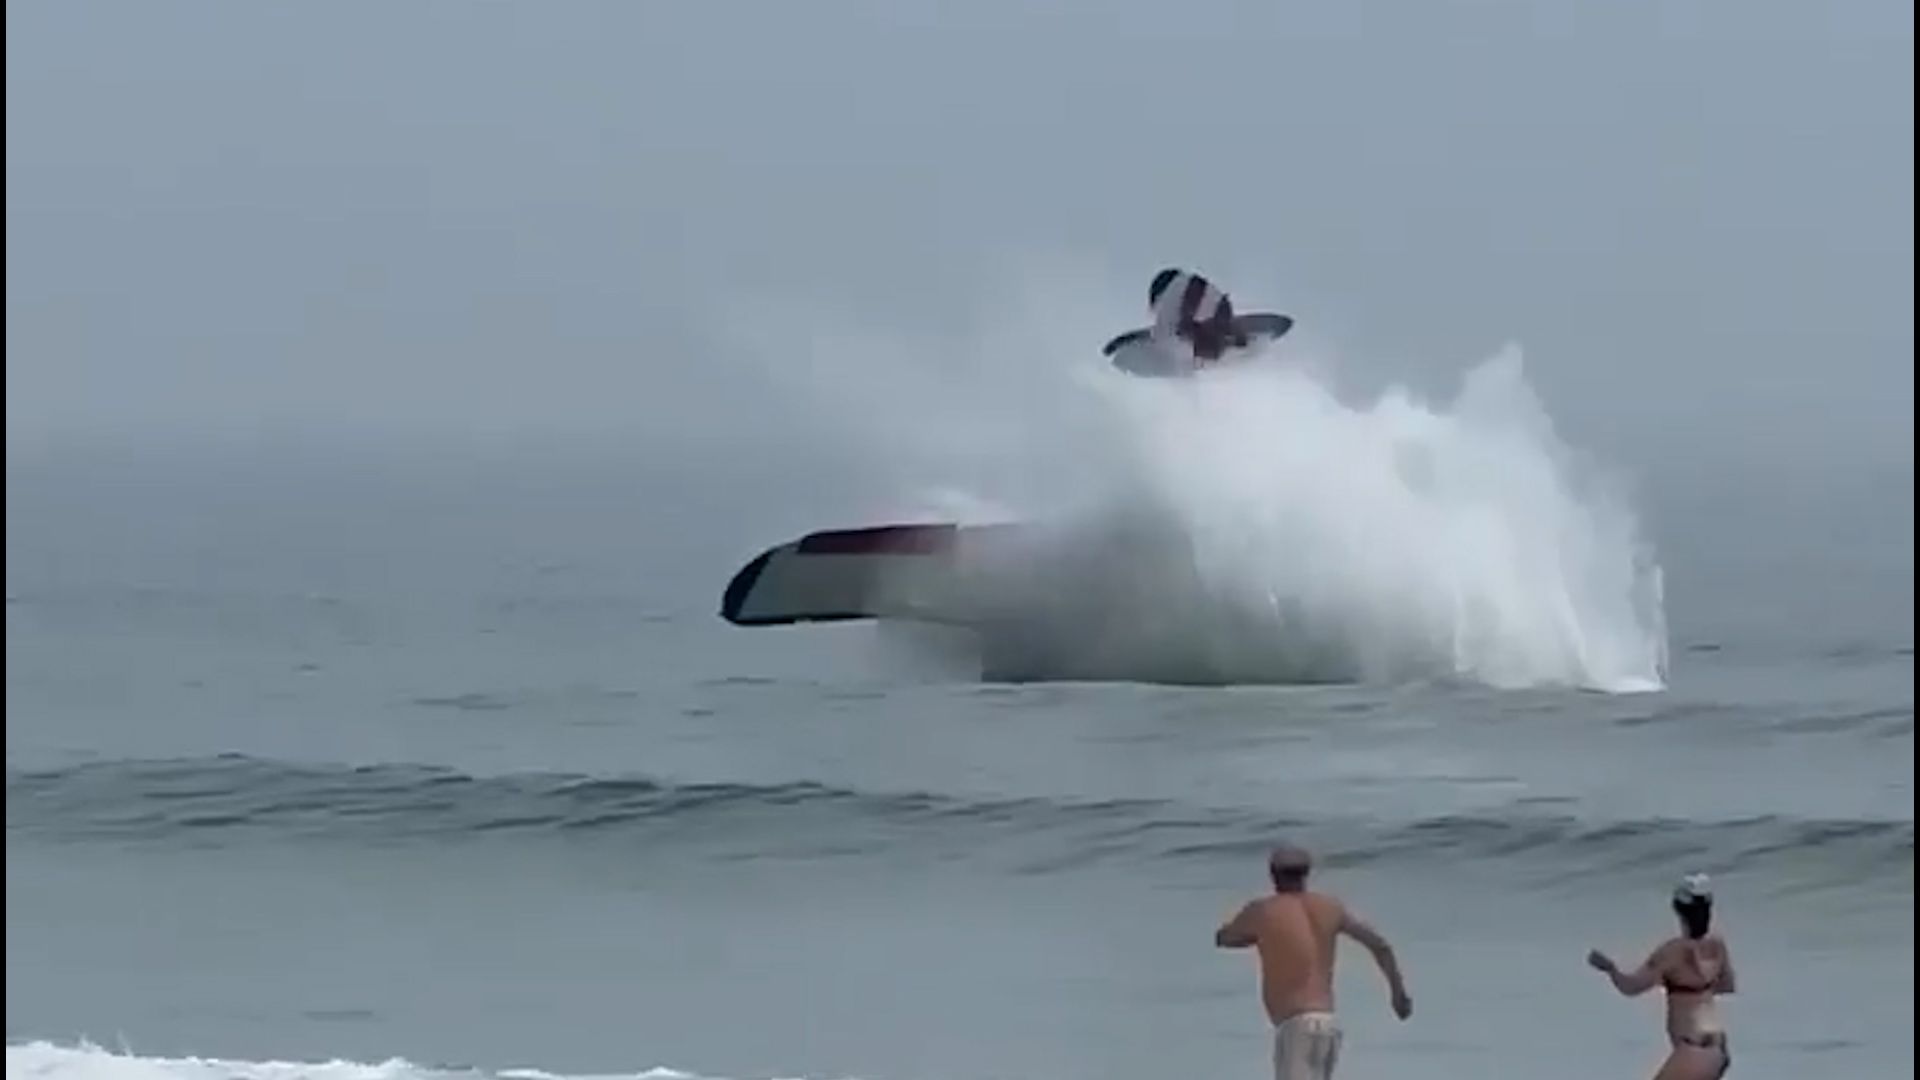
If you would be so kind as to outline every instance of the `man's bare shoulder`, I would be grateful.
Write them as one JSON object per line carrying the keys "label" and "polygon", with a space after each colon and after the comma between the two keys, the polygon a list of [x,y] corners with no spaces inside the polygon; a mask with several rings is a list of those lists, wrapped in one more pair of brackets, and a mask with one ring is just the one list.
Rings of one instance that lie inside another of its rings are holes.
{"label": "man's bare shoulder", "polygon": [[1329,893],[1309,890],[1296,895],[1298,900],[1304,906],[1318,919],[1332,919],[1336,922],[1345,917],[1347,910],[1345,903],[1338,897]]}
{"label": "man's bare shoulder", "polygon": [[1251,899],[1245,905],[1244,910],[1251,918],[1303,911],[1316,923],[1327,923],[1334,926],[1341,925],[1348,917],[1348,909],[1343,901],[1332,894],[1310,891],[1271,894]]}

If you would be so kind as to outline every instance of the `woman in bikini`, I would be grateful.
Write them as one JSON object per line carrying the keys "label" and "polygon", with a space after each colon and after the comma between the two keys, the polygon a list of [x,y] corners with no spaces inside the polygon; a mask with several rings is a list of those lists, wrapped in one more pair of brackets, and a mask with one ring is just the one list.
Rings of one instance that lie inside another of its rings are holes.
{"label": "woman in bikini", "polygon": [[1731,1063],[1726,1032],[1719,1015],[1716,997],[1735,992],[1735,977],[1729,949],[1723,939],[1711,933],[1712,895],[1705,874],[1688,876],[1674,892],[1673,907],[1684,933],[1660,944],[1636,970],[1624,971],[1598,949],[1589,953],[1588,964],[1608,975],[1618,992],[1633,997],[1661,985],[1667,998],[1666,1024],[1671,1050],[1653,1080],[1715,1080],[1726,1075]]}

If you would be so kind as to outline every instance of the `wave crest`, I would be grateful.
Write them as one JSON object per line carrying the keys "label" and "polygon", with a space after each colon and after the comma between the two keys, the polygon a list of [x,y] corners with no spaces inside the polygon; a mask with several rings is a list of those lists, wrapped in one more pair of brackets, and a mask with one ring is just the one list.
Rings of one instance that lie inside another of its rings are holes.
{"label": "wave crest", "polygon": [[446,768],[404,765],[359,766],[299,764],[227,755],[183,760],[110,762],[7,774],[8,832],[57,840],[126,839],[242,842],[247,838],[378,838],[383,841],[602,836],[681,848],[718,857],[821,858],[876,855],[903,849],[1013,859],[1024,873],[1065,870],[1095,862],[1148,863],[1169,860],[1241,859],[1285,833],[1307,839],[1334,865],[1472,860],[1533,860],[1569,875],[1668,860],[1720,870],[1783,862],[1846,866],[1848,878],[1912,864],[1913,826],[1911,819],[1810,819],[1770,815],[1708,822],[1663,818],[1595,820],[1560,802],[1522,799],[1488,812],[1394,819],[1322,815],[1149,799],[978,798],[936,793],[871,791],[817,783],[685,783],[651,778],[528,773],[481,777]]}

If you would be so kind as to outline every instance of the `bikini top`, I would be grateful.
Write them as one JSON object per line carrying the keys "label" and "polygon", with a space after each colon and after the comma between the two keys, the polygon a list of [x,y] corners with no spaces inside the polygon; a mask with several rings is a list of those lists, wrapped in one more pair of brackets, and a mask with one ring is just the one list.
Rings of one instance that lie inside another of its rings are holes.
{"label": "bikini top", "polygon": [[[1668,974],[1662,977],[1663,986],[1668,994],[1704,994],[1712,992],[1720,980],[1717,972],[1713,977],[1709,978],[1703,983],[1690,983],[1681,981]],[[1696,972],[1705,965],[1701,964],[1699,955],[1689,950]],[[1724,958],[1720,961],[1724,965]]]}
{"label": "bikini top", "polygon": [[1686,994],[1704,994],[1712,991],[1715,984],[1712,980],[1704,984],[1693,985],[1680,982],[1669,976],[1663,979],[1664,989],[1671,994],[1677,993]]}

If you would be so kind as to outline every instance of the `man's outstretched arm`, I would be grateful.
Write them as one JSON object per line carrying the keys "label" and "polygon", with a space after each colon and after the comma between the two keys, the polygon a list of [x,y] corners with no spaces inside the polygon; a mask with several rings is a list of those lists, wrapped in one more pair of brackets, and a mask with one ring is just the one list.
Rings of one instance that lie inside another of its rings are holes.
{"label": "man's outstretched arm", "polygon": [[1214,938],[1216,946],[1222,948],[1246,948],[1255,944],[1254,921],[1255,904],[1250,902],[1245,905],[1217,929]]}

